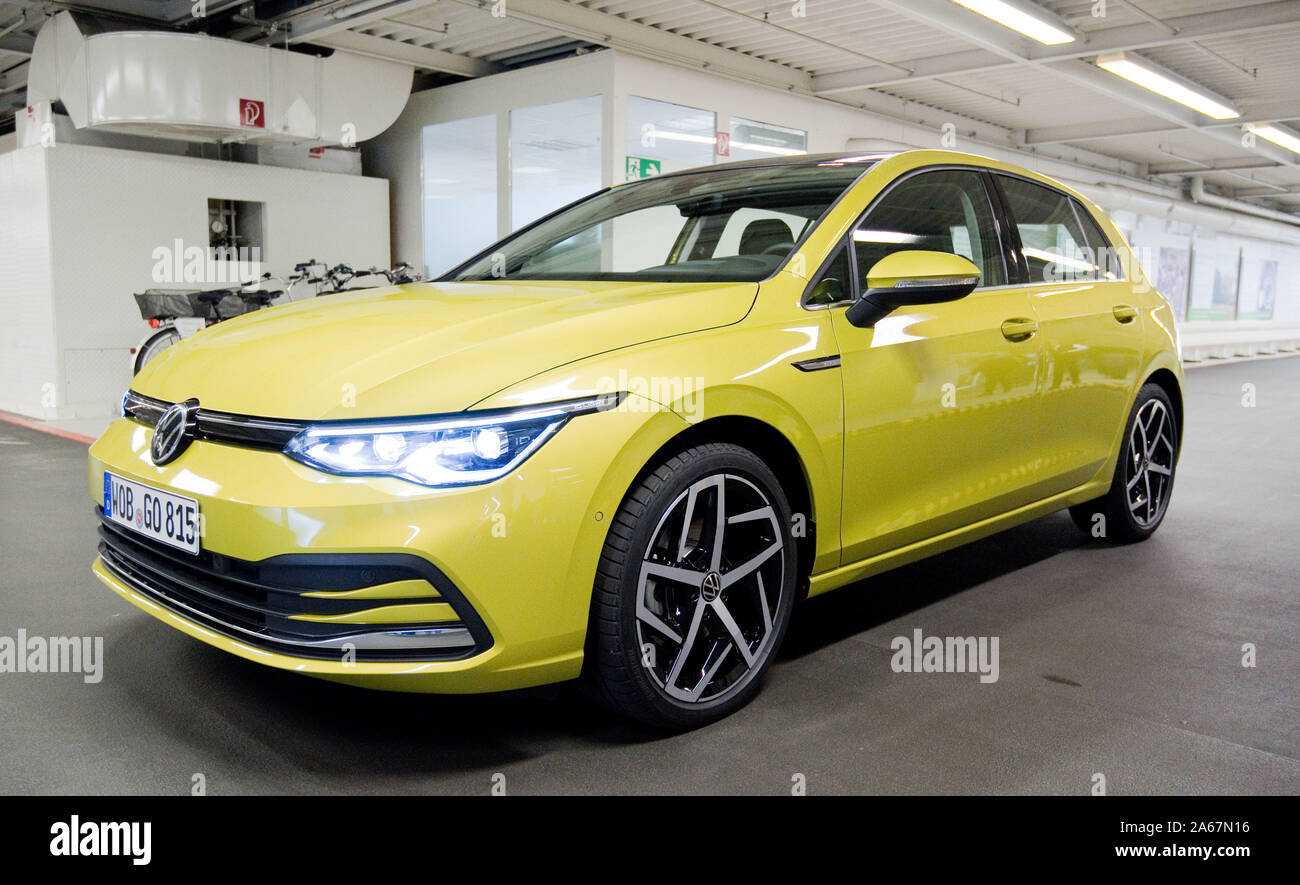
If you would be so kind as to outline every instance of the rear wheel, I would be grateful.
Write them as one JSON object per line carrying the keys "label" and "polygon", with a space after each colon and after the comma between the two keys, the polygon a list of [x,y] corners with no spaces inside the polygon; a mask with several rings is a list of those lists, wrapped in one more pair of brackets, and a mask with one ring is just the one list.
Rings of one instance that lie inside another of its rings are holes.
{"label": "rear wheel", "polygon": [[1172,491],[1179,449],[1178,430],[1173,406],[1167,393],[1157,384],[1147,384],[1139,391],[1125,430],[1125,437],[1110,490],[1105,496],[1070,508],[1070,514],[1080,529],[1094,537],[1124,542],[1142,541],[1156,531],[1165,516]]}
{"label": "rear wheel", "polygon": [[700,726],[729,714],[751,700],[786,630],[794,600],[797,568],[796,548],[790,537],[791,512],[776,476],[756,455],[736,445],[715,443],[697,446],[666,460],[628,495],[611,525],[595,581],[586,677],[600,699],[617,712],[654,726],[680,729]]}
{"label": "rear wheel", "polygon": [[145,365],[159,355],[164,350],[181,340],[180,334],[173,328],[164,328],[146,340],[137,353],[134,364],[134,373],[138,374]]}

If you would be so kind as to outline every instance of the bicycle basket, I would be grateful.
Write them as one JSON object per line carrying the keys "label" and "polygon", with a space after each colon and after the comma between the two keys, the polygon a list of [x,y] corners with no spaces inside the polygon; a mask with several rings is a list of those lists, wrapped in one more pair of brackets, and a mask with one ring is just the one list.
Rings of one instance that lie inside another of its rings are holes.
{"label": "bicycle basket", "polygon": [[198,298],[200,290],[194,289],[149,289],[141,293],[135,293],[134,297],[137,302],[142,318],[146,320],[173,317],[207,317],[211,315],[208,306],[200,302]]}

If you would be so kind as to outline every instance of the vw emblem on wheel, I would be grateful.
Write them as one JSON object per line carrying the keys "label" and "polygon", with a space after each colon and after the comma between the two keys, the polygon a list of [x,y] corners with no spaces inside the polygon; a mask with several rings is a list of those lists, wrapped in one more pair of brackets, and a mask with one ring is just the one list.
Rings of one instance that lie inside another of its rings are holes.
{"label": "vw emblem on wheel", "polygon": [[156,425],[150,447],[150,455],[154,464],[161,466],[174,460],[182,454],[194,437],[195,414],[198,408],[198,400],[192,399],[182,403],[175,403],[163,412]]}
{"label": "vw emblem on wheel", "polygon": [[721,577],[716,571],[711,571],[703,578],[702,589],[702,594],[705,601],[712,602],[720,596],[721,592]]}

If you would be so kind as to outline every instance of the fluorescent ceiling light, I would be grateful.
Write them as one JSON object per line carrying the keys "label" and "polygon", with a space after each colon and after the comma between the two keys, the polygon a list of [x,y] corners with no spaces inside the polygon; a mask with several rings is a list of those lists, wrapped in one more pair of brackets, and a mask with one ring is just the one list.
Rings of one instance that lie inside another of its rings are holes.
{"label": "fluorescent ceiling light", "polygon": [[1028,247],[1023,247],[1022,252],[1027,256],[1049,263],[1053,263],[1077,270],[1088,272],[1095,271],[1097,266],[1089,262],[1080,259],[1068,257],[1052,251]]}
{"label": "fluorescent ceiling light", "polygon": [[714,145],[716,141],[715,137],[711,136],[683,133],[659,129],[655,129],[651,134],[656,139],[701,144]]}
{"label": "fluorescent ceiling light", "polygon": [[1046,45],[1057,45],[1074,42],[1077,36],[1070,28],[1050,13],[1025,0],[954,0],[957,4]]}
{"label": "fluorescent ceiling light", "polygon": [[1300,154],[1300,136],[1290,131],[1271,124],[1246,124],[1245,129],[1256,135],[1295,153]]}
{"label": "fluorescent ceiling light", "polygon": [[916,244],[922,242],[922,236],[895,231],[883,230],[859,230],[854,233],[855,242],[871,243]]}
{"label": "fluorescent ceiling light", "polygon": [[806,151],[769,145],[733,141],[730,146],[734,149],[745,150],[758,153],[780,156],[801,156],[806,155]]}
{"label": "fluorescent ceiling light", "polygon": [[1215,119],[1223,120],[1239,117],[1241,113],[1225,99],[1177,75],[1142,57],[1122,52],[1099,55],[1096,61],[1097,66],[1133,83]]}

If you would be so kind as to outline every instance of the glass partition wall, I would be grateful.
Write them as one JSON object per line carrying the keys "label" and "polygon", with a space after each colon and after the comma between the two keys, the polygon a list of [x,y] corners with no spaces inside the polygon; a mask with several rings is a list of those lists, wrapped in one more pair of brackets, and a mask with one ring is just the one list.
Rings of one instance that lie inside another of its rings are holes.
{"label": "glass partition wall", "polygon": [[[621,96],[618,106],[608,101],[609,93],[597,93],[544,104],[514,104],[507,99],[495,113],[429,124],[421,132],[421,209],[424,272],[431,277],[438,276],[505,235],[601,187],[717,163],[806,153],[807,131],[738,117],[719,117],[716,111],[634,95]],[[618,249],[639,248],[633,240],[614,238]],[[636,261],[632,255],[609,255],[610,262]],[[664,213],[665,230],[678,221]],[[656,249],[648,239],[643,248]]]}

